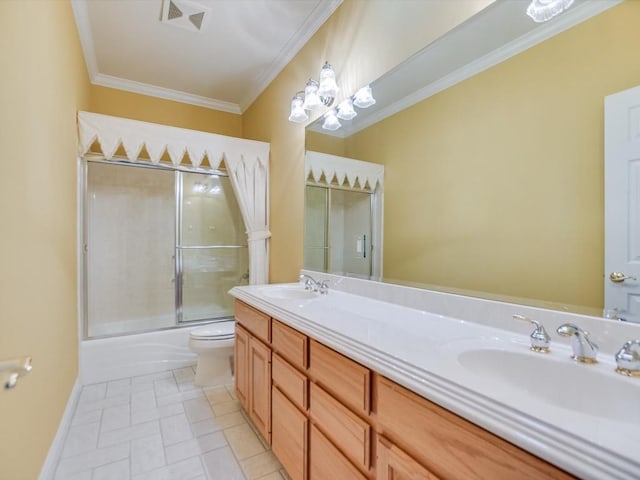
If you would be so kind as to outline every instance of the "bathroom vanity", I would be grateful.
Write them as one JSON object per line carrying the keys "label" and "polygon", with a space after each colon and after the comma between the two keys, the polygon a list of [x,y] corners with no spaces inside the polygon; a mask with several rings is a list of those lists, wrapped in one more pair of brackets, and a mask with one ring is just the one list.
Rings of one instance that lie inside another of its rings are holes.
{"label": "bathroom vanity", "polygon": [[[499,363],[526,363],[529,356],[541,355],[528,350],[528,336],[338,291],[321,296],[293,284],[282,285],[235,287],[230,293],[236,297],[236,392],[241,403],[293,480],[348,479],[532,478],[627,478],[640,471],[640,464],[632,451],[640,452],[640,439],[637,432],[624,452],[611,439],[632,430],[616,419],[594,417],[583,404],[574,410],[546,404],[530,390],[522,394],[481,371],[484,364],[500,373]],[[640,394],[640,380],[620,377],[621,384],[633,394]],[[544,371],[519,372],[544,391],[547,387],[536,376]],[[570,356],[566,345],[552,345],[558,357]],[[550,368],[584,367],[557,360]],[[639,421],[632,413],[631,423]]]}

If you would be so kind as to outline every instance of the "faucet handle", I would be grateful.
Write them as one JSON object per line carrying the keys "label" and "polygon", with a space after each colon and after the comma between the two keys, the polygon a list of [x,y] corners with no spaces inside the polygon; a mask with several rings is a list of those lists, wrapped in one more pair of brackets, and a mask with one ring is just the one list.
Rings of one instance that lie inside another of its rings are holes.
{"label": "faucet handle", "polygon": [[540,322],[519,314],[512,315],[514,319],[526,321],[532,324],[536,327],[530,336],[531,344],[530,350],[540,353],[548,353],[551,340],[543,325]]}
{"label": "faucet handle", "polygon": [[597,363],[598,345],[593,342],[589,339],[589,332],[572,323],[567,323],[557,327],[557,333],[562,336],[571,337],[571,344],[573,351],[572,359],[582,363]]}
{"label": "faucet handle", "polygon": [[617,365],[616,372],[628,376],[640,376],[640,339],[637,340],[627,341],[615,356],[615,358]]}
{"label": "faucet handle", "polygon": [[322,294],[328,294],[329,289],[328,284],[328,280],[323,280],[320,284],[318,288],[319,293]]}

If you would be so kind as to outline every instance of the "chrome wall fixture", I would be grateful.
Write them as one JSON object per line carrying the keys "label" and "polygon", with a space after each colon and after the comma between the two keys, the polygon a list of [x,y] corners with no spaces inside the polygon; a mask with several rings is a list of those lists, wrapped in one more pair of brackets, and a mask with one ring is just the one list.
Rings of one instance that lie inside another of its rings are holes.
{"label": "chrome wall fixture", "polygon": [[[323,105],[329,107],[333,104],[339,90],[334,69],[329,63],[325,62],[320,73],[319,81],[309,79],[304,90],[296,93],[291,101],[290,122],[301,123],[309,119],[308,111]],[[368,108],[376,103],[369,85],[358,90],[355,94],[341,102],[337,107],[330,110],[324,115],[325,120],[322,127],[327,130],[338,130],[341,126],[339,119],[346,120],[352,120],[357,114],[353,106],[360,108]]]}
{"label": "chrome wall fixture", "polygon": [[25,356],[21,357],[13,358],[2,360],[0,360],[0,374],[2,384],[4,389],[11,389],[16,386],[18,379],[29,373],[32,369],[32,360],[30,356]]}

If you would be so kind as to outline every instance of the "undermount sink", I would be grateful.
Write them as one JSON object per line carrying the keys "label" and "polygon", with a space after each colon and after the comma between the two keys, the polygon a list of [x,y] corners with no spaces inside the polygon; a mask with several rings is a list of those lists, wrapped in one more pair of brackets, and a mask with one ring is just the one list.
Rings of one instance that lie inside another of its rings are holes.
{"label": "undermount sink", "polygon": [[630,379],[605,370],[609,365],[590,365],[577,363],[527,351],[520,352],[497,349],[478,349],[461,352],[458,356],[458,363],[477,378],[487,384],[516,389],[553,406],[592,416],[610,420],[640,425],[640,409],[637,402],[640,397],[640,379]]}
{"label": "undermount sink", "polygon": [[265,287],[261,292],[267,297],[276,299],[295,300],[304,300],[316,298],[320,294],[306,289],[301,285],[293,284],[291,285],[277,285]]}

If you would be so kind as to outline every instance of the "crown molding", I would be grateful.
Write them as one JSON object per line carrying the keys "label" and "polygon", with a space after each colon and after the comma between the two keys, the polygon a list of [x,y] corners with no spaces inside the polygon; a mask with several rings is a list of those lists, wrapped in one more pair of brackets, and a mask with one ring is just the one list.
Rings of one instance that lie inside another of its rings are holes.
{"label": "crown molding", "polygon": [[576,5],[552,21],[489,53],[446,75],[363,119],[354,126],[332,132],[321,131],[325,134],[333,135],[341,138],[345,138],[430,97],[512,57],[562,32],[607,10],[622,2],[624,0],[597,0]]}
{"label": "crown molding", "polygon": [[267,69],[262,72],[251,85],[249,92],[239,104],[219,100],[212,98],[157,86],[100,73],[96,56],[86,0],[71,0],[73,10],[89,77],[92,84],[131,92],[222,111],[237,114],[243,113],[265,89],[341,4],[344,0],[324,0],[318,3],[305,22],[292,38],[287,43]]}
{"label": "crown molding", "polygon": [[267,69],[257,76],[244,99],[239,102],[242,113],[246,110],[295,56],[343,2],[343,0],[324,0],[319,2],[296,33],[286,44],[278,55],[272,62]]}
{"label": "crown molding", "polygon": [[184,92],[117,77],[103,74],[96,74],[92,80],[93,84],[97,85],[126,91],[192,105],[237,114],[242,114],[239,104],[217,100],[209,97],[201,96]]}

